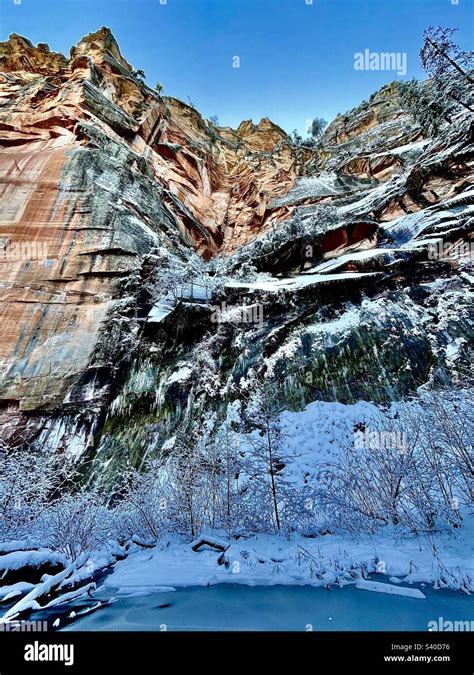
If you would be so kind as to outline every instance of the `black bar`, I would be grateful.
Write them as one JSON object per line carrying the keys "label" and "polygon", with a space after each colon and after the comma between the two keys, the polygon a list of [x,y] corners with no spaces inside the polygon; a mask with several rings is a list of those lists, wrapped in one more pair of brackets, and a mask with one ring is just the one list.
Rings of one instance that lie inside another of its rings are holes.
{"label": "black bar", "polygon": [[[255,673],[260,665],[262,675],[267,675],[270,671],[297,673],[304,668],[311,675],[349,673],[452,673],[456,675],[471,675],[474,671],[473,646],[473,634],[468,632],[447,633],[325,632],[186,632],[157,632],[153,633],[123,632],[58,632],[54,633],[0,633],[0,675],[18,675],[33,673],[67,673],[125,675],[158,674],[170,670],[182,672],[188,667],[191,673],[207,672],[220,673],[230,668],[238,673]],[[40,645],[74,645],[74,663],[66,666],[63,662],[25,662],[25,647],[36,642]],[[396,661],[386,657],[397,657]]]}

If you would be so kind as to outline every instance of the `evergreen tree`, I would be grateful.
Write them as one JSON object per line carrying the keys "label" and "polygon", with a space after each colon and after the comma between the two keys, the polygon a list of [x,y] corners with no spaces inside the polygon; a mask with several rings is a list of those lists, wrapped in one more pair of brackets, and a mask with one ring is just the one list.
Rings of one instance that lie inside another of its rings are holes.
{"label": "evergreen tree", "polygon": [[412,79],[410,82],[398,82],[398,90],[402,106],[406,110],[411,114],[423,132],[425,136],[436,136],[444,122],[451,123],[450,107],[445,98],[433,98],[432,87]]}

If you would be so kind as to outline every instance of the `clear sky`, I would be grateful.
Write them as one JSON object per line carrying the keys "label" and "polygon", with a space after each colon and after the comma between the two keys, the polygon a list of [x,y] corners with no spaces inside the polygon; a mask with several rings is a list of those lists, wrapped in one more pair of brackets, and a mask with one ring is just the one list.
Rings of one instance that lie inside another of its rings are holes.
{"label": "clear sky", "polygon": [[[462,47],[472,49],[474,0],[407,0],[0,0],[0,41],[14,31],[35,42],[47,42],[53,50],[67,54],[80,37],[105,25],[111,28],[125,57],[135,68],[144,70],[150,87],[162,81],[165,93],[193,103],[204,116],[218,115],[220,124],[236,127],[243,119],[258,120],[266,115],[289,132],[296,127],[303,132],[307,119],[320,115],[329,121],[338,113],[348,111],[384,84],[400,77],[396,72],[354,70],[354,53],[362,51],[407,53],[407,73],[401,78],[422,77],[418,56],[423,30],[430,24],[460,28],[458,40]],[[240,60],[240,68],[233,67],[236,55]]]}

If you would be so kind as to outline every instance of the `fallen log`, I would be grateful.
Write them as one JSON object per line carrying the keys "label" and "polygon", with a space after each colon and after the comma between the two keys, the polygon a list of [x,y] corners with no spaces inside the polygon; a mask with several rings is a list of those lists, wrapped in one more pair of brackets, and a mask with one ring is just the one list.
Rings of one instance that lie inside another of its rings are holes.
{"label": "fallen log", "polygon": [[223,540],[216,538],[208,536],[202,536],[197,539],[191,544],[192,550],[195,552],[199,552],[203,547],[207,547],[213,550],[220,552],[225,552],[230,545],[229,543]]}

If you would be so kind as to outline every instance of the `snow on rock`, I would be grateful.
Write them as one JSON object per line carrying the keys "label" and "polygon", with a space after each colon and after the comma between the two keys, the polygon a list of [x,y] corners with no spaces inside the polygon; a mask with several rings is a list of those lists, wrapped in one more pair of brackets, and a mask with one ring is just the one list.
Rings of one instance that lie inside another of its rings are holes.
{"label": "snow on rock", "polygon": [[180,382],[188,380],[191,375],[193,371],[191,367],[186,365],[180,367],[172,373],[169,377],[166,382],[168,385],[176,382]]}
{"label": "snow on rock", "polygon": [[350,176],[342,176],[332,172],[322,172],[317,176],[305,177],[298,179],[296,183],[290,191],[284,196],[274,198],[270,204],[270,208],[276,208],[282,206],[292,205],[305,200],[330,196],[337,196],[341,194],[348,194],[359,192],[372,184],[372,181],[368,181]]}
{"label": "snow on rock", "polygon": [[364,278],[379,276],[379,273],[375,272],[362,273],[354,272],[344,272],[346,273],[332,274],[309,274],[299,277],[294,280],[293,288],[298,289],[317,284],[321,284],[329,282],[341,282],[351,280],[360,280]]}
{"label": "snow on rock", "polygon": [[[458,205],[458,201],[453,199],[448,203],[444,203],[441,208],[438,206],[432,207],[426,210],[408,214],[389,223],[384,225],[383,229],[395,243],[396,245],[410,248],[414,246],[422,244],[422,240],[417,240],[420,234],[429,228],[439,231],[452,226],[458,223],[457,218],[463,214],[468,215],[474,209],[469,205]],[[463,194],[463,201],[467,198]]]}
{"label": "snow on rock", "polygon": [[421,151],[432,142],[428,139],[423,140],[410,143],[406,144],[390,149],[386,152],[378,153],[372,153],[371,156],[372,158],[385,156],[386,154],[402,156],[408,153]]}
{"label": "snow on rock", "polygon": [[296,290],[318,284],[324,284],[330,282],[342,282],[350,280],[357,280],[366,277],[370,277],[379,276],[380,273],[374,272],[362,273],[350,272],[335,274],[321,274],[309,273],[290,279],[251,282],[239,281],[234,280],[227,283],[225,287],[232,288],[244,288],[272,292],[277,292],[283,290]]}
{"label": "snow on rock", "polygon": [[16,551],[0,556],[0,570],[18,570],[27,567],[39,567],[45,565],[55,565],[66,564],[66,559],[62,554],[46,549],[40,549],[38,550]]}
{"label": "snow on rock", "polygon": [[161,300],[152,307],[146,320],[150,323],[160,323],[174,310],[174,306],[170,303],[166,301]]}
{"label": "snow on rock", "polygon": [[303,272],[303,274],[309,274],[316,273],[323,274],[332,271],[345,264],[352,262],[364,261],[384,257],[389,258],[392,252],[404,250],[402,249],[390,249],[376,248],[367,250],[351,252],[323,262],[312,268]]}

